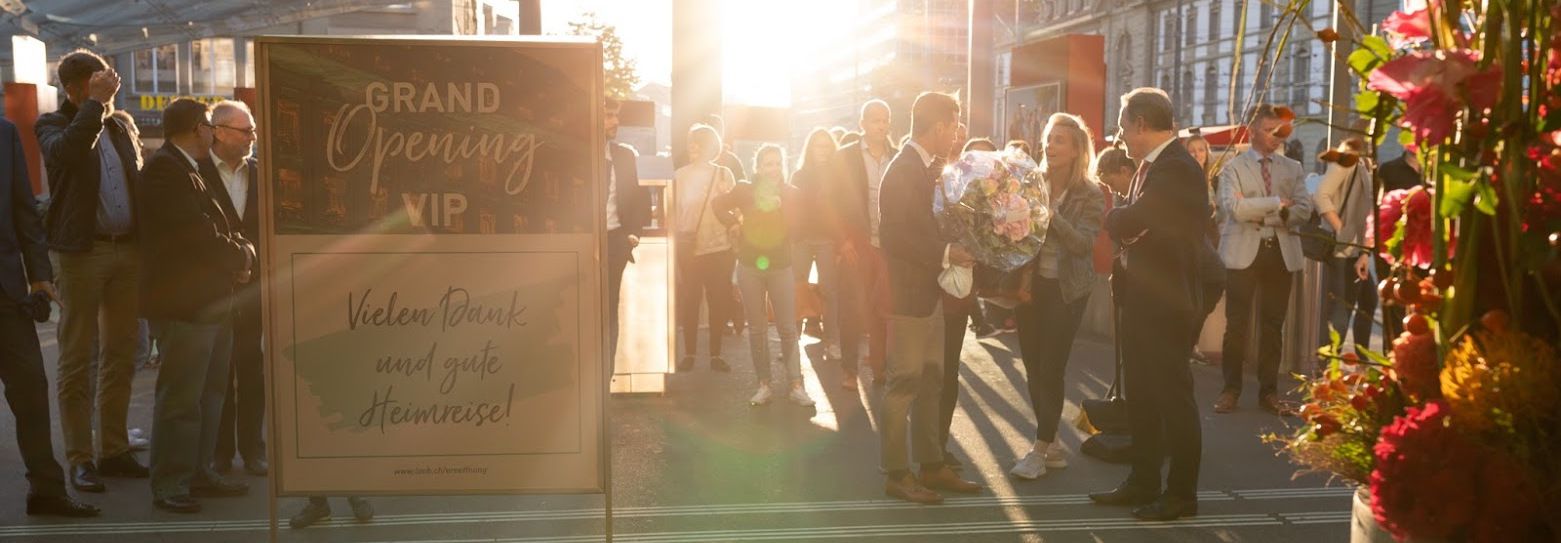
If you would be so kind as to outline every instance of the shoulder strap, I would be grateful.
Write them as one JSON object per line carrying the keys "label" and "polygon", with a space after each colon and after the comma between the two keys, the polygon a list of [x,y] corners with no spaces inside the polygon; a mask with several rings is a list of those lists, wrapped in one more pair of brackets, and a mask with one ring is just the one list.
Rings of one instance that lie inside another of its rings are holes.
{"label": "shoulder strap", "polygon": [[703,219],[710,203],[714,185],[719,182],[725,180],[721,173],[722,167],[712,163],[712,177],[705,193],[693,230],[696,236],[701,228]]}

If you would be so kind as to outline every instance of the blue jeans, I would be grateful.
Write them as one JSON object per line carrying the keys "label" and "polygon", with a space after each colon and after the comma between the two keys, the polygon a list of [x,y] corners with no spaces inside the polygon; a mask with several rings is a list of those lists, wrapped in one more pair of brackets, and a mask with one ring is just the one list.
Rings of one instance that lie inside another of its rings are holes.
{"label": "blue jeans", "polygon": [[152,491],[155,499],[189,495],[191,481],[197,476],[205,476],[210,473],[230,371],[229,366],[232,347],[232,327],[229,318],[215,322],[164,321],[161,327],[162,360],[156,385],[150,464]]}
{"label": "blue jeans", "polygon": [[771,381],[771,359],[769,353],[766,302],[767,298],[776,316],[775,323],[781,342],[781,350],[785,366],[786,378],[792,383],[801,383],[800,360],[795,313],[794,284],[791,269],[787,267],[777,269],[759,270],[745,264],[738,267],[738,281],[745,305],[751,359],[760,382]]}

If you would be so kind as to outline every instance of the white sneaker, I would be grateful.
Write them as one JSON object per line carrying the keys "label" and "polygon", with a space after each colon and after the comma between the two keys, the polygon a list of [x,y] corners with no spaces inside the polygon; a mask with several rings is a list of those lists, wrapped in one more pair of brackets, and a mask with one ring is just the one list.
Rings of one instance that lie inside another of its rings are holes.
{"label": "white sneaker", "polygon": [[1032,480],[1039,478],[1046,473],[1045,455],[1044,452],[1038,452],[1032,449],[1025,457],[1020,460],[1010,472],[1010,474],[1021,479]]}
{"label": "white sneaker", "polygon": [[815,403],[807,394],[803,387],[799,386],[793,386],[788,398],[800,406],[807,407],[811,407],[815,405]]}
{"label": "white sneaker", "polygon": [[1046,448],[1045,457],[1045,466],[1049,469],[1062,469],[1068,467],[1067,454],[1059,442],[1053,442]]}
{"label": "white sneaker", "polygon": [[750,405],[755,406],[764,405],[769,403],[772,397],[772,393],[768,384],[760,384],[758,390],[749,400]]}
{"label": "white sneaker", "polygon": [[829,344],[826,350],[828,358],[832,360],[839,360],[843,359],[842,350],[838,344]]}

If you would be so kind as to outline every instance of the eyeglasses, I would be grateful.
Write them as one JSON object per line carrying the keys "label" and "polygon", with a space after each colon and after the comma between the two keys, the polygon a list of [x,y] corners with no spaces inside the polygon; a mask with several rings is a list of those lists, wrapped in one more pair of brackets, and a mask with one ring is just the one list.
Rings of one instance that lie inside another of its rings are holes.
{"label": "eyeglasses", "polygon": [[213,126],[227,129],[236,131],[252,137],[256,135],[256,131],[253,127],[247,128],[242,128],[224,125],[213,125]]}

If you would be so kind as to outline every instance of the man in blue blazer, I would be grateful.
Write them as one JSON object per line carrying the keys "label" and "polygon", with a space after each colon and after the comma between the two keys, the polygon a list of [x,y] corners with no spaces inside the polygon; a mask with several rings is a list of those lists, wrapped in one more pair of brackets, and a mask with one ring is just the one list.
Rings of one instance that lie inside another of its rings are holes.
{"label": "man in blue blazer", "polygon": [[0,274],[0,381],[4,386],[6,400],[16,420],[16,437],[31,488],[27,498],[27,514],[52,516],[91,517],[99,514],[98,507],[74,501],[66,492],[64,472],[53,453],[47,381],[32,308],[37,303],[47,304],[56,297],[43,227],[33,194],[19,133],[14,124],[0,118],[0,150],[7,159],[0,171],[0,226]]}

